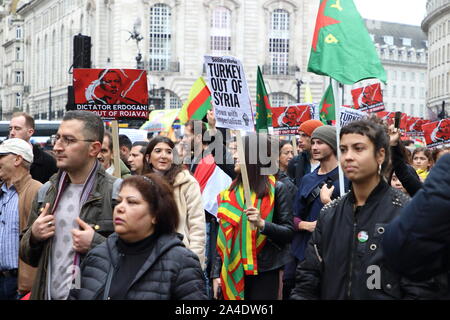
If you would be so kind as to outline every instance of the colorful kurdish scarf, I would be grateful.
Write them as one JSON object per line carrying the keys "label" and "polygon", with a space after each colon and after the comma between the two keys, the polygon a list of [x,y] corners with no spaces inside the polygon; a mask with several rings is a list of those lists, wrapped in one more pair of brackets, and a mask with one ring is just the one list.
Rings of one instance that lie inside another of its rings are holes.
{"label": "colorful kurdish scarf", "polygon": [[[239,187],[221,192],[220,196],[218,213],[219,225],[217,248],[223,262],[220,276],[223,295],[226,300],[244,300],[244,279],[245,275],[258,275],[257,256],[264,246],[267,237],[256,230],[251,230],[250,224],[244,211],[246,207],[242,183]],[[260,211],[262,219],[271,223],[273,217],[275,197],[275,176],[269,176],[269,194],[261,199],[256,199],[256,192],[251,192],[251,199],[254,207]]]}

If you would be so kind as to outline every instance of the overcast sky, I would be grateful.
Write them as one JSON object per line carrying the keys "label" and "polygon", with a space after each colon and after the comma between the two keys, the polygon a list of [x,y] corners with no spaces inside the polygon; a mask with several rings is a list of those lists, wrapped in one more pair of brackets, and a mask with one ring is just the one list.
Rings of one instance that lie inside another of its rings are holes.
{"label": "overcast sky", "polygon": [[415,25],[420,25],[426,13],[426,0],[353,0],[359,12],[363,18],[393,22]]}

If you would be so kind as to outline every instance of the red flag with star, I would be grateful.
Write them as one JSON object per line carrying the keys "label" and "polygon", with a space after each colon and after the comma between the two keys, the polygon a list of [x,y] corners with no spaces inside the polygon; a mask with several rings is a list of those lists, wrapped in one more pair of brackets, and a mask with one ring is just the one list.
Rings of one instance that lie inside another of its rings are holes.
{"label": "red flag with star", "polygon": [[308,71],[321,75],[329,76],[339,82],[346,84],[352,84],[368,78],[377,78],[386,83],[386,74],[365,25],[352,0],[321,0],[316,22],[311,49],[308,67]]}
{"label": "red flag with star", "polygon": [[333,92],[332,87],[332,85],[330,84],[323,97],[319,105],[320,119],[324,124],[327,124],[327,120],[336,120],[335,115],[335,101]]}

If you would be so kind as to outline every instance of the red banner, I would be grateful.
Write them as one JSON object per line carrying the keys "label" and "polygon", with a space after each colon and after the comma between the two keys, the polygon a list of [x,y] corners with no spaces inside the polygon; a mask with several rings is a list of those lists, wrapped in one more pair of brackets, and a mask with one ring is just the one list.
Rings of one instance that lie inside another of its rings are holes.
{"label": "red banner", "polygon": [[148,118],[148,101],[147,74],[145,70],[123,69],[74,69],[73,78],[73,83],[75,99],[75,110],[84,110],[94,112],[104,119]]}
{"label": "red banner", "polygon": [[432,147],[448,143],[450,143],[450,118],[442,120],[421,125],[424,133],[425,139],[427,146]]}
{"label": "red banner", "polygon": [[351,91],[355,108],[361,111],[370,112],[374,112],[383,111],[385,108],[380,83],[374,83],[376,84],[369,85],[359,88],[355,89]]}
{"label": "red banner", "polygon": [[274,132],[283,135],[294,135],[298,133],[298,127],[304,122],[311,119],[311,110],[310,105],[294,105],[286,107],[272,107],[272,121]]}
{"label": "red banner", "polygon": [[[380,111],[382,112],[376,112],[377,117],[381,118],[383,120],[389,125],[390,125],[394,124],[395,114],[395,112]],[[407,130],[408,116],[404,113],[403,112],[400,120],[400,124],[399,126],[401,130]]]}

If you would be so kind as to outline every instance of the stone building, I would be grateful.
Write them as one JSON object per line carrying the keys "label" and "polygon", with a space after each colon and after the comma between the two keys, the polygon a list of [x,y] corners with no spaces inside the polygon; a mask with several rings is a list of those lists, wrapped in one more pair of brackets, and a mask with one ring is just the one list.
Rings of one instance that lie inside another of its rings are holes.
{"label": "stone building", "polygon": [[444,100],[445,102],[446,116],[450,116],[450,0],[428,0],[426,6],[427,15],[422,22],[422,30],[428,34],[430,57],[428,65],[429,72],[428,83],[429,88],[427,98],[427,105],[437,114],[441,113]]}

